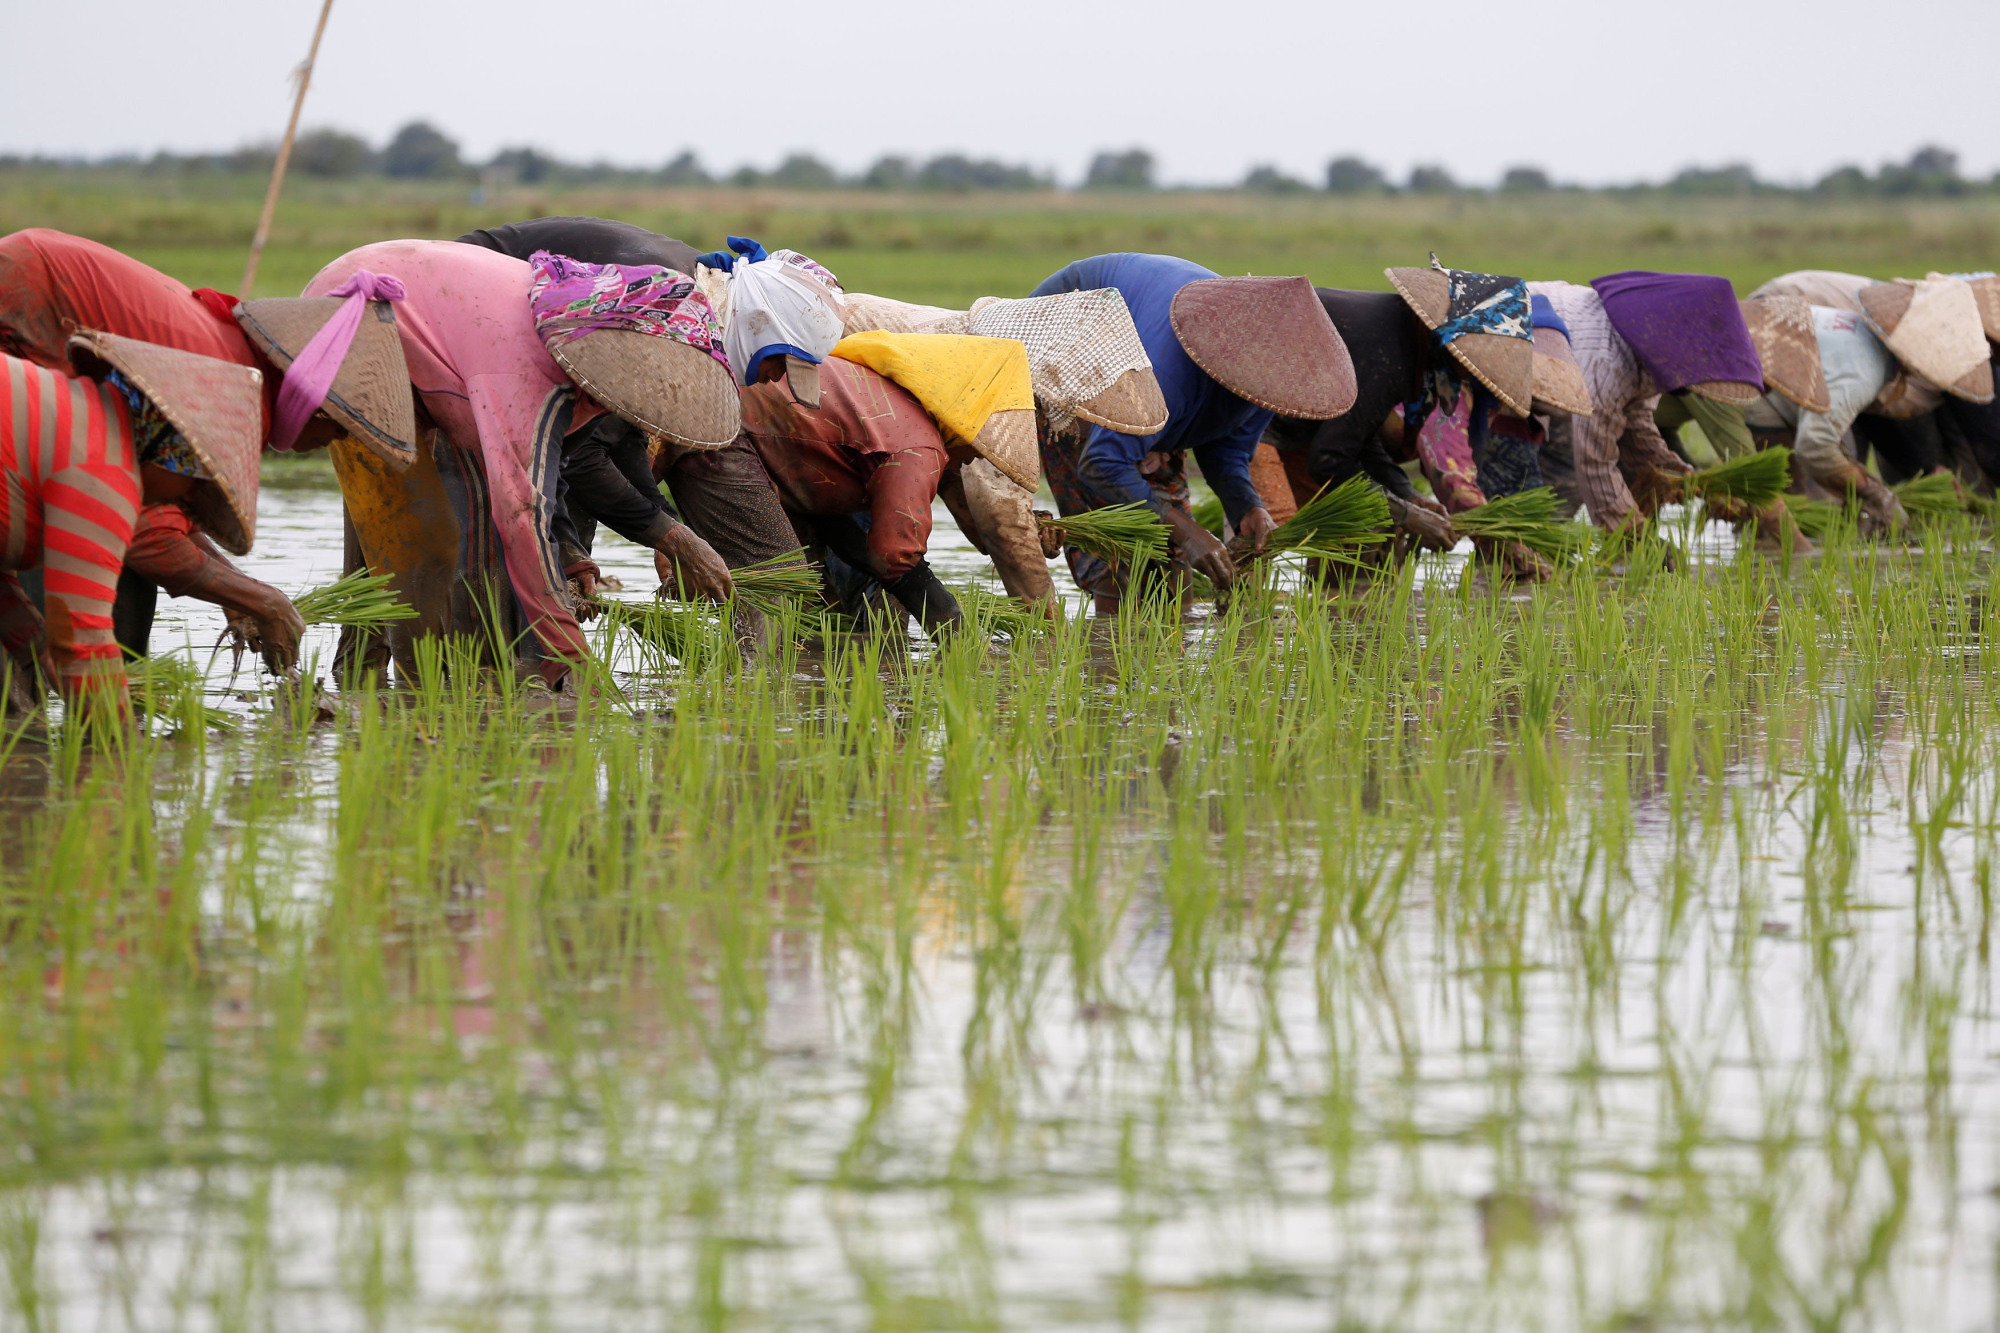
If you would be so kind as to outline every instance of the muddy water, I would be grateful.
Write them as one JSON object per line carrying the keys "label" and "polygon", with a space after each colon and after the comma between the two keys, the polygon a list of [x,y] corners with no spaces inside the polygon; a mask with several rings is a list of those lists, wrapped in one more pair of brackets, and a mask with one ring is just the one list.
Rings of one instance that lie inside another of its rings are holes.
{"label": "muddy water", "polygon": [[[1020,870],[1022,939],[971,938],[940,908],[916,922],[907,976],[813,915],[811,902],[887,897],[900,870],[867,863],[799,868],[800,908],[758,958],[765,1001],[744,1053],[663,1042],[642,1068],[611,1066],[600,1119],[563,1101],[565,1070],[504,1025],[509,958],[468,907],[448,1021],[471,1062],[502,1062],[527,1106],[455,1107],[461,1066],[387,1090],[369,1111],[401,1129],[445,1121],[458,1137],[397,1139],[394,1161],[368,1139],[293,1154],[250,1134],[224,1153],[186,1161],[144,1129],[60,1170],[0,1166],[7,1328],[1068,1328],[1253,1329],[1910,1327],[1953,1332],[1991,1327],[2000,1234],[2000,1044],[1987,948],[1991,843],[1975,818],[1945,834],[1935,863],[1919,855],[1905,794],[1919,754],[1890,729],[1851,809],[1859,834],[1836,914],[1807,868],[1813,809],[1791,777],[1745,764],[1731,775],[1731,817],[1768,831],[1693,862],[1676,855],[1659,797],[1635,801],[1630,895],[1581,924],[1590,868],[1559,858],[1485,887],[1459,878],[1474,851],[1447,847],[1405,887],[1392,931],[1314,909],[1240,932],[1190,976],[1172,896],[1186,846],[1144,801],[1114,820],[1103,875],[1132,895],[1109,946],[1103,991],[1080,1003],[1058,923],[1036,912],[1075,871],[1061,819],[1038,832]],[[267,492],[251,573],[296,590],[338,573],[337,499],[327,492]],[[1253,826],[1269,881],[1318,884],[1317,844]],[[279,1020],[230,1008],[259,966],[218,948],[208,964],[217,1028]],[[1503,940],[1464,916],[1466,898],[1528,885],[1527,938]],[[623,1025],[684,997],[647,994],[606,1004],[578,1041],[644,1047]],[[201,606],[164,601],[154,645],[212,643],[220,620]],[[984,576],[985,565],[941,514],[933,557],[947,578]],[[643,553],[607,537],[599,556],[637,594],[652,583]],[[304,856],[292,893],[325,895],[324,862]],[[326,745],[304,780],[333,784],[340,750]],[[219,1101],[281,1100],[278,1089],[222,1086]],[[534,1122],[517,1138],[481,1134],[509,1115]],[[1996,795],[1984,777],[1966,808],[1991,813]],[[219,1114],[191,1100],[171,1116]]]}

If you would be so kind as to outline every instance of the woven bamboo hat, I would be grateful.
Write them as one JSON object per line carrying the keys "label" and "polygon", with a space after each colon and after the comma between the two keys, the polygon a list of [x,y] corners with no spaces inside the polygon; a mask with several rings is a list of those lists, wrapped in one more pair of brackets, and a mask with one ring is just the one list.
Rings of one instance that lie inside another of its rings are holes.
{"label": "woven bamboo hat", "polygon": [[[1450,353],[1512,412],[1523,417],[1531,414],[1535,387],[1535,345],[1532,339],[1485,333],[1467,333],[1446,344]],[[1452,318],[1450,272],[1440,267],[1399,267],[1384,270],[1388,279],[1429,330],[1436,330]]]}
{"label": "woven bamboo hat", "polygon": [[967,333],[965,325],[968,312],[911,303],[864,293],[844,293],[842,298],[844,331],[849,334],[873,331],[904,333]]}
{"label": "woven bamboo hat", "polygon": [[254,541],[263,428],[262,376],[258,369],[94,330],[79,330],[67,344],[71,363],[80,374],[96,378],[114,368],[151,401],[191,446],[206,475],[189,491],[184,504],[218,544],[233,554],[246,554]]}
{"label": "woven bamboo hat", "polygon": [[1030,409],[1014,409],[992,412],[974,438],[967,442],[975,452],[990,462],[1012,481],[1029,491],[1035,490],[1041,480],[1041,463],[1034,411]]}
{"label": "woven bamboo hat", "polygon": [[1966,279],[1967,285],[1971,288],[1979,310],[1985,334],[1990,342],[2000,343],[2000,276],[1984,274]]}
{"label": "woven bamboo hat", "polygon": [[[416,428],[413,389],[391,302],[371,301],[321,408],[378,456],[400,470],[415,459]],[[239,303],[232,312],[247,335],[281,370],[287,368],[315,334],[347,303],[343,297],[268,298]]]}
{"label": "woven bamboo hat", "polygon": [[1077,418],[1125,434],[1143,436],[1163,430],[1170,417],[1163,393],[1121,292],[1111,287],[1020,299],[980,298],[969,313],[966,331],[974,335],[1017,339],[1026,346],[1036,400],[1051,431],[1061,431]]}
{"label": "woven bamboo hat", "polygon": [[1533,331],[1533,404],[1536,408],[1583,416],[1592,415],[1593,405],[1584,376],[1564,333],[1554,327],[1535,327]]}
{"label": "woven bamboo hat", "polygon": [[1809,301],[1801,296],[1781,294],[1745,299],[1739,303],[1760,358],[1767,385],[1805,411],[1823,414],[1830,410],[1830,401]]}
{"label": "woven bamboo hat", "polygon": [[1197,366],[1237,396],[1282,416],[1313,420],[1331,419],[1346,413],[1357,397],[1357,380],[1351,357],[1307,277],[1244,277],[1201,278],[1182,287],[1173,298],[1169,316],[1178,341]]}
{"label": "woven bamboo hat", "polygon": [[734,441],[740,429],[739,402],[730,371],[706,351],[666,337],[625,330],[602,329],[547,344],[551,355],[576,385],[598,403],[652,436],[661,437],[700,451],[722,448]]}
{"label": "woven bamboo hat", "polygon": [[1996,394],[1989,348],[1978,302],[1969,283],[1933,274],[1921,282],[1901,280],[1864,286],[1857,295],[1864,314],[1894,356],[1907,368],[1952,395],[1977,403],[1991,402]]}

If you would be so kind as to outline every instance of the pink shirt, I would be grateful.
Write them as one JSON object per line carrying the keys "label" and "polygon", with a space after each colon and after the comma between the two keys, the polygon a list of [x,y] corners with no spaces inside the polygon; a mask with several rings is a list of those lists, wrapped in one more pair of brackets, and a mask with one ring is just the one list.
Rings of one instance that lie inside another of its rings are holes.
{"label": "pink shirt", "polygon": [[394,307],[413,387],[455,448],[478,457],[488,482],[492,519],[500,537],[509,580],[541,644],[555,655],[575,660],[589,655],[550,534],[562,437],[603,410],[581,394],[546,350],[534,327],[529,304],[530,264],[483,248],[447,241],[403,240],[373,244],[350,252],[326,267],[306,287],[304,296],[323,295],[360,269],[396,277],[404,283],[408,296]]}

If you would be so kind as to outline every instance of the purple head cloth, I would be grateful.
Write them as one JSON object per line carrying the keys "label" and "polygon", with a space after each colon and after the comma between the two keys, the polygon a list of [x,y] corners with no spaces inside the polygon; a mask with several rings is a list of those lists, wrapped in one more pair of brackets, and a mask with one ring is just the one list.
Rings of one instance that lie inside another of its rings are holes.
{"label": "purple head cloth", "polygon": [[1601,298],[1610,321],[1663,394],[1708,381],[1739,382],[1763,390],[1763,368],[1730,282],[1711,275],[1627,271],[1597,278],[1591,284]]}
{"label": "purple head cloth", "polygon": [[309,418],[325,402],[358,330],[365,306],[371,300],[402,301],[407,291],[399,278],[360,270],[327,295],[345,299],[344,304],[308,342],[285,371],[276,403],[271,442],[274,449],[289,451]]}

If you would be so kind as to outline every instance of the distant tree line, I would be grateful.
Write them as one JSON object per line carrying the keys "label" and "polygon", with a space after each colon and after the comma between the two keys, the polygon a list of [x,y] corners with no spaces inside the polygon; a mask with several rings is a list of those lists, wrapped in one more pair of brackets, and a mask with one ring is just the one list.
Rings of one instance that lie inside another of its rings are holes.
{"label": "distant tree line", "polygon": [[[302,133],[294,144],[292,168],[308,178],[345,179],[372,175],[396,179],[534,185],[593,184],[766,187],[808,190],[852,189],[890,191],[1043,191],[1058,188],[1052,173],[1026,166],[950,153],[922,160],[886,154],[857,175],[845,175],[807,151],[790,154],[768,171],[746,165],[725,173],[711,173],[693,151],[682,151],[657,168],[563,161],[530,146],[504,148],[483,164],[466,160],[458,143],[426,121],[404,125],[380,149],[349,132],[326,127]],[[1902,163],[1885,163],[1872,174],[1858,165],[1841,166],[1805,189],[1761,180],[1747,163],[1685,168],[1663,183],[1608,187],[1610,192],[1654,191],[1699,196],[1802,194],[1829,197],[1943,197],[2000,190],[2000,174],[1983,182],[1963,177],[1956,152],[1926,145]],[[1442,164],[1418,164],[1399,185],[1381,168],[1355,155],[1332,158],[1317,186],[1270,164],[1254,165],[1234,188],[1267,195],[1444,195],[1487,191],[1484,187],[1460,184]],[[269,173],[276,147],[253,144],[227,153],[112,157],[95,162],[0,155],[0,170],[34,166],[106,165],[164,174],[191,172]],[[1160,189],[1151,152],[1137,147],[1094,154],[1080,187],[1092,191],[1147,191]],[[1540,166],[1516,165],[1503,172],[1496,192],[1516,195],[1584,187],[1560,185]]]}

